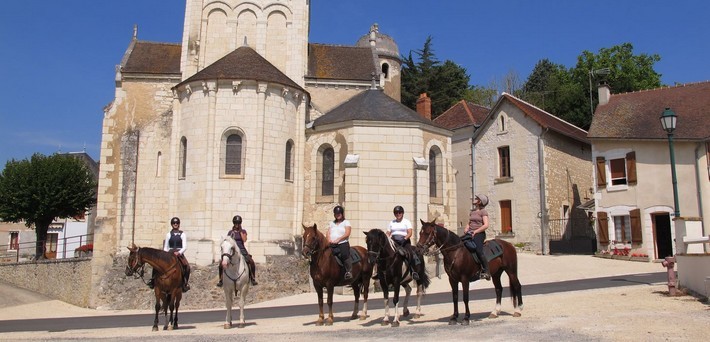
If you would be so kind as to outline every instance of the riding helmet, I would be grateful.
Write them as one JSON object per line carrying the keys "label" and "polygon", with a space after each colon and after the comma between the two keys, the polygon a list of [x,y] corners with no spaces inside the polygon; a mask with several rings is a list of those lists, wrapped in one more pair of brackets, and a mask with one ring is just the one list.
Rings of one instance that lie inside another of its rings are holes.
{"label": "riding helmet", "polygon": [[479,199],[481,203],[481,206],[484,207],[489,203],[489,200],[487,196],[482,194],[477,195],[475,197]]}
{"label": "riding helmet", "polygon": [[404,213],[404,210],[402,206],[398,205],[394,207],[393,212],[393,213],[397,214],[398,213]]}
{"label": "riding helmet", "polygon": [[232,220],[233,224],[241,224],[242,222],[242,217],[239,215],[235,215],[237,216],[234,216]]}
{"label": "riding helmet", "polygon": [[172,226],[174,224],[176,224],[174,223],[180,224],[180,219],[177,217],[173,217],[170,222]]}
{"label": "riding helmet", "polygon": [[342,206],[338,205],[334,207],[333,212],[335,214],[343,214],[344,216],[344,208]]}

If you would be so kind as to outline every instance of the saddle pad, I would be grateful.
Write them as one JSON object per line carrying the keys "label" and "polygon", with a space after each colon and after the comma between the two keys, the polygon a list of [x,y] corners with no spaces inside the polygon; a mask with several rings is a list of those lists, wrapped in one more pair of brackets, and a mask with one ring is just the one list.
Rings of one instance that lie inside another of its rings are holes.
{"label": "saddle pad", "polygon": [[[350,257],[352,261],[353,264],[361,261],[362,260],[360,255],[357,251],[356,249],[352,248],[350,250]],[[339,265],[342,267],[343,265],[343,263],[339,257],[334,256],[334,257]]]}
{"label": "saddle pad", "polygon": [[486,242],[485,241],[483,249],[484,253],[484,254],[488,261],[490,261],[502,255],[503,254],[503,250],[502,246],[496,241],[494,240],[490,240]]}

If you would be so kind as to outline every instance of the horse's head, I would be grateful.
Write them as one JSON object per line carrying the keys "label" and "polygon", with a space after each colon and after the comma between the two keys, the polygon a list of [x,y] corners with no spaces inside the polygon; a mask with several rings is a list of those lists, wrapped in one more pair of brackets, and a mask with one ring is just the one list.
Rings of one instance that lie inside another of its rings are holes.
{"label": "horse's head", "polygon": [[128,276],[130,276],[137,272],[139,273],[139,277],[143,275],[143,269],[144,263],[138,252],[141,249],[133,243],[127,247],[130,251],[126,268],[125,273]]}
{"label": "horse's head", "polygon": [[363,232],[366,236],[366,242],[368,253],[368,263],[372,264],[376,263],[382,253],[384,252],[387,241],[387,236],[382,230],[378,229],[372,229],[367,232]]}
{"label": "horse's head", "polygon": [[302,243],[302,257],[308,258],[318,251],[319,247],[319,240],[317,226],[316,224],[309,226],[302,224],[303,228]]}
{"label": "horse's head", "polygon": [[231,237],[227,236],[223,240],[220,245],[221,253],[220,261],[224,268],[227,264],[231,259],[237,252],[237,246],[235,241]]}
{"label": "horse's head", "polygon": [[437,226],[434,219],[432,222],[427,222],[420,219],[422,226],[420,230],[419,236],[417,244],[417,248],[418,248],[424,251],[428,250],[430,247],[436,243],[436,228]]}

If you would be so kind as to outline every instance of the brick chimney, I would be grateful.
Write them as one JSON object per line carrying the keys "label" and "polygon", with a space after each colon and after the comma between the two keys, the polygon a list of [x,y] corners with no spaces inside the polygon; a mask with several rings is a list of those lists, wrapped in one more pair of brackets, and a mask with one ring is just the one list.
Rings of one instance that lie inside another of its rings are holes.
{"label": "brick chimney", "polygon": [[416,102],[416,110],[422,117],[426,119],[431,120],[431,100],[427,95],[426,93],[422,93],[419,97]]}
{"label": "brick chimney", "polygon": [[608,103],[610,98],[610,87],[605,83],[600,83],[598,89],[598,105],[604,105]]}

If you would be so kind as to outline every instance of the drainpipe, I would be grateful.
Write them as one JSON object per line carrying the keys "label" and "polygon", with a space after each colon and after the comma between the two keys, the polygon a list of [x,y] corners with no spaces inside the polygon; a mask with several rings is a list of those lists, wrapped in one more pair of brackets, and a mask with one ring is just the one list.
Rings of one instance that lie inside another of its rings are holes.
{"label": "drainpipe", "polygon": [[134,163],[133,167],[134,169],[133,171],[134,175],[133,184],[132,213],[131,243],[134,245],[135,241],[136,212],[137,191],[138,175],[138,166],[140,146],[140,131],[136,131],[136,150]]}
{"label": "drainpipe", "polygon": [[549,128],[546,128],[539,136],[537,141],[538,147],[539,188],[540,202],[541,237],[541,251],[543,255],[549,254],[549,246],[547,226],[548,217],[546,208],[545,185],[544,162],[544,147],[543,136],[548,132]]}
{"label": "drainpipe", "polygon": [[[471,184],[471,196],[475,196],[476,183],[475,154],[475,144],[473,136],[471,139],[471,167],[472,171],[471,176],[472,177]],[[473,197],[469,198],[469,210],[473,210],[472,204],[473,200],[472,202]]]}
{"label": "drainpipe", "polygon": [[[702,187],[699,185],[701,184],[700,169],[698,164],[700,148],[703,147],[703,143],[697,143],[695,150],[695,161],[694,165],[695,169],[696,186],[699,216],[703,219],[705,217],[703,208],[702,195]],[[707,231],[704,225],[702,225],[702,231],[703,229],[702,235],[705,236]],[[708,252],[708,244],[704,244],[705,246],[705,252]]]}

